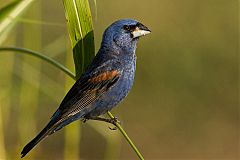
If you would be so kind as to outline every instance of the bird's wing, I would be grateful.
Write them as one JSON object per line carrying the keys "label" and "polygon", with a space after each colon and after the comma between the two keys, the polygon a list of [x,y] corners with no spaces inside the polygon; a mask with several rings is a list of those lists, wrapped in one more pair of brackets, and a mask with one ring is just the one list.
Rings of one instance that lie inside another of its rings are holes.
{"label": "bird's wing", "polygon": [[121,74],[121,71],[116,69],[111,69],[107,68],[103,71],[99,71],[99,68],[96,68],[96,72],[94,72],[88,76],[84,76],[79,79],[70,90],[65,97],[61,104],[59,108],[55,113],[52,118],[56,118],[58,122],[58,123],[63,121],[72,116],[78,113],[84,108],[88,106],[92,103],[112,87],[118,80]]}
{"label": "bird's wing", "polygon": [[62,125],[62,123],[81,111],[84,108],[88,106],[113,86],[115,85],[121,75],[121,71],[113,68],[119,68],[117,67],[112,67],[116,64],[108,68],[106,63],[101,66],[90,71],[91,74],[87,74],[87,76],[82,76],[74,85],[67,94],[58,109],[53,115],[50,122],[48,124],[33,140],[26,145],[21,153],[22,157],[23,157],[37,144],[43,139],[47,136],[51,134],[60,129],[68,123]]}

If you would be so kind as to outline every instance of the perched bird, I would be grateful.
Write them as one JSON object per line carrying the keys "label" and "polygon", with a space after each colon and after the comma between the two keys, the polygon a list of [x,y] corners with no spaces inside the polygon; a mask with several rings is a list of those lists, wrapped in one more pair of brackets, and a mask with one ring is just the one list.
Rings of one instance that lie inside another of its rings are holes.
{"label": "perched bird", "polygon": [[104,32],[100,49],[90,65],[72,87],[64,98],[56,112],[52,116],[50,121],[44,129],[30,142],[24,147],[21,153],[21,157],[23,157],[36,145],[43,139],[72,122],[78,119],[87,120],[96,120],[105,121],[116,125],[116,119],[106,119],[99,116],[109,111],[121,101],[127,95],[133,84],[136,67],[136,47],[139,37],[143,36],[150,33],[150,31],[147,27],[135,20],[129,19],[122,19],[124,20],[119,20],[110,25]]}

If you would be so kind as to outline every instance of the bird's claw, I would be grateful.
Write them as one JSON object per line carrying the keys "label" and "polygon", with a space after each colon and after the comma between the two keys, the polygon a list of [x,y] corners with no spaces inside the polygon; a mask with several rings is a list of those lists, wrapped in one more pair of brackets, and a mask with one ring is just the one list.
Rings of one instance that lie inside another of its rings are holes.
{"label": "bird's claw", "polygon": [[116,126],[117,123],[121,124],[121,123],[117,117],[112,118],[110,119],[110,123],[111,123],[115,126],[113,127],[109,127],[110,130],[117,130],[117,124]]}
{"label": "bird's claw", "polygon": [[84,124],[88,119],[87,118],[83,118],[82,121]]}
{"label": "bird's claw", "polygon": [[111,130],[117,130],[117,127],[115,126],[113,127],[107,127]]}
{"label": "bird's claw", "polygon": [[117,117],[112,118],[110,119],[110,123],[114,124],[115,126],[116,124],[117,123],[121,124],[121,123]]}

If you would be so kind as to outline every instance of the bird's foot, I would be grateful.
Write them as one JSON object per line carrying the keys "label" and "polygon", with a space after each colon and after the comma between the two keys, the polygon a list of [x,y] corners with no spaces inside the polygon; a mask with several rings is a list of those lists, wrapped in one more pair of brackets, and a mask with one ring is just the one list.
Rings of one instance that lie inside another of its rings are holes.
{"label": "bird's foot", "polygon": [[118,129],[117,128],[117,123],[121,123],[118,119],[117,117],[111,118],[110,119],[99,117],[86,117],[88,118],[84,118],[83,121],[84,122],[86,122],[86,120],[95,120],[102,121],[113,124],[115,126],[112,128],[113,127],[109,127],[109,129],[114,130]]}
{"label": "bird's foot", "polygon": [[119,121],[118,117],[116,117],[108,119],[111,121],[109,122],[115,125],[116,123],[120,123],[121,125],[120,119]]}
{"label": "bird's foot", "polygon": [[110,119],[109,119],[114,126],[115,127],[109,127],[110,130],[117,130],[117,124],[116,126],[117,123],[121,124],[121,123],[117,117],[115,117]]}
{"label": "bird's foot", "polygon": [[83,118],[82,121],[84,124],[88,119],[87,118]]}
{"label": "bird's foot", "polygon": [[111,130],[117,130],[117,127],[116,126],[112,127],[109,126],[108,128]]}

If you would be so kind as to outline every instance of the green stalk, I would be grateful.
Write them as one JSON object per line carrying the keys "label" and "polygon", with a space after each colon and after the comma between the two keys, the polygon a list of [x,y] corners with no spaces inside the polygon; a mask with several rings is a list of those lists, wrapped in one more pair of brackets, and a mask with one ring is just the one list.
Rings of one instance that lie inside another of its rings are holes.
{"label": "green stalk", "polygon": [[38,52],[23,48],[13,47],[2,47],[1,46],[0,51],[10,51],[17,52],[30,55],[41,59],[51,64],[65,73],[69,76],[74,79],[76,79],[74,74],[63,65],[55,60],[49,57],[44,55],[45,54],[38,53]]}
{"label": "green stalk", "polygon": [[[3,51],[17,51],[19,52],[28,54],[39,58],[46,61],[47,62],[51,64],[57,68],[61,70],[75,80],[77,80],[76,79],[73,73],[58,62],[48,57],[41,54],[40,53],[25,49],[21,48],[7,47],[3,47],[5,48],[0,48],[0,52]],[[144,160],[144,158],[140,152],[132,141],[129,137],[125,131],[119,123],[116,123],[116,126],[120,131],[129,144],[135,152],[139,158],[139,159]],[[114,116],[110,113],[112,112],[107,112],[107,113],[110,118],[114,118]]]}
{"label": "green stalk", "polygon": [[[144,158],[140,152],[130,138],[122,127],[119,123],[116,123],[117,128],[118,128],[125,138],[135,152],[139,158],[139,159],[144,160]],[[110,118],[114,118],[114,117],[111,112],[108,111],[107,113]]]}

